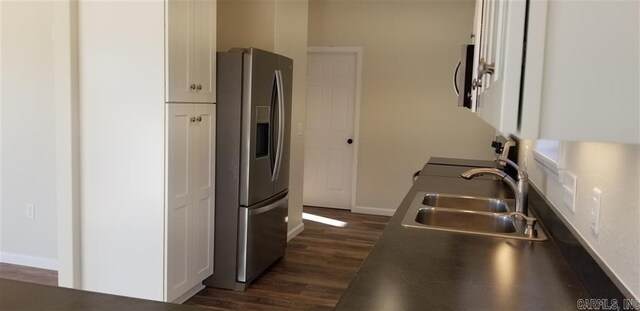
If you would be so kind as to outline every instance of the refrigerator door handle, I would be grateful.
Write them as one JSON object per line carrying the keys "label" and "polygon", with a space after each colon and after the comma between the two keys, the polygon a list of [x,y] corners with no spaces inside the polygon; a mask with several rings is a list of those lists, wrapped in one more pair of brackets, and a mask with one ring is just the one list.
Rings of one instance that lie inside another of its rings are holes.
{"label": "refrigerator door handle", "polygon": [[271,180],[273,182],[277,180],[279,176],[281,165],[284,140],[284,131],[285,127],[284,122],[284,111],[285,107],[284,102],[284,94],[282,78],[282,74],[280,70],[275,70],[276,84],[277,93],[278,115],[278,125],[277,146],[275,158],[275,162],[274,169],[272,173]]}
{"label": "refrigerator door handle", "polygon": [[277,201],[265,206],[258,208],[249,210],[249,216],[251,216],[261,214],[272,210],[282,205],[282,202],[288,200],[288,192],[286,195]]}
{"label": "refrigerator door handle", "polygon": [[459,96],[459,89],[457,84],[458,76],[458,72],[462,61],[460,60],[459,60],[454,70],[453,77],[453,88],[456,95],[457,96]]}
{"label": "refrigerator door handle", "polygon": [[285,108],[284,99],[285,97],[281,70],[277,70],[277,75],[278,81],[277,85],[279,90],[279,100],[278,102],[280,106],[279,109],[279,137],[278,146],[279,150],[278,152],[279,156],[278,161],[278,167],[276,175],[276,181],[278,179],[279,175],[282,165],[283,152],[285,127]]}
{"label": "refrigerator door handle", "polygon": [[[265,242],[265,234],[255,227],[260,228],[258,223],[260,218],[264,216],[273,217],[276,208],[281,207],[288,202],[288,191],[286,194],[270,204],[253,209],[246,207],[240,207],[239,211],[238,236],[237,246],[238,248],[238,254],[236,260],[237,269],[236,272],[236,280],[240,282],[247,282],[255,277],[256,269],[251,269],[252,262],[259,260],[262,253],[256,252],[256,248]],[[286,242],[286,225],[284,223],[283,236]],[[268,243],[273,243],[273,240],[266,239]],[[286,218],[286,211],[281,219]],[[272,211],[271,216],[265,213]],[[282,255],[284,255],[284,249],[282,249]],[[259,235],[258,239],[256,234]]]}

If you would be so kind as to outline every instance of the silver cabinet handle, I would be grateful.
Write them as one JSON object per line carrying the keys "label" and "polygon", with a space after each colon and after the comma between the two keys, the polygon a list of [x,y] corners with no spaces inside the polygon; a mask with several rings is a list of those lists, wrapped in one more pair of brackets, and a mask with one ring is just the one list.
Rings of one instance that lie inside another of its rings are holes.
{"label": "silver cabinet handle", "polygon": [[482,83],[480,79],[481,78],[477,78],[472,80],[472,89],[474,90],[478,88],[482,87]]}
{"label": "silver cabinet handle", "polygon": [[197,122],[201,122],[202,120],[202,116],[198,116],[197,118]]}
{"label": "silver cabinet handle", "polygon": [[196,85],[195,84],[191,84],[190,87],[191,90],[195,90],[196,89]]}
{"label": "silver cabinet handle", "polygon": [[495,71],[495,64],[491,64],[486,62],[484,59],[480,59],[479,64],[479,69],[478,76],[481,77],[482,77],[486,74],[493,75]]}
{"label": "silver cabinet handle", "polygon": [[198,84],[196,88],[198,90],[202,90],[202,85],[200,84]]}
{"label": "silver cabinet handle", "polygon": [[191,117],[190,120],[192,123],[195,123],[197,119],[195,118],[197,117]]}

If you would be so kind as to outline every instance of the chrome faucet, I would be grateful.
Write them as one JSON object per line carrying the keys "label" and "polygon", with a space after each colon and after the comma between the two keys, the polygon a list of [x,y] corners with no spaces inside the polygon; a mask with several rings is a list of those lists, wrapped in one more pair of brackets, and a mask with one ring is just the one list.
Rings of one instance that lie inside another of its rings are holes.
{"label": "chrome faucet", "polygon": [[517,182],[503,171],[496,168],[477,168],[469,170],[461,174],[461,177],[469,180],[475,177],[490,174],[500,177],[513,191],[515,195],[516,205],[515,211],[527,215],[528,207],[527,209],[528,189],[528,174],[512,161],[504,157],[499,157],[496,161],[499,163],[504,162],[513,167],[518,171],[517,176]]}

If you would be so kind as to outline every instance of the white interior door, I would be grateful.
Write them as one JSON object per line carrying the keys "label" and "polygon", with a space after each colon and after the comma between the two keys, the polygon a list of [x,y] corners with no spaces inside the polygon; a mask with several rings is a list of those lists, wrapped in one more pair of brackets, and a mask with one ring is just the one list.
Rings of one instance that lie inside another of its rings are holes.
{"label": "white interior door", "polygon": [[304,205],[327,207],[347,209],[351,208],[353,192],[352,188],[354,159],[354,119],[356,102],[357,68],[358,54],[354,52],[309,52],[308,57],[307,114],[307,126],[305,146]]}

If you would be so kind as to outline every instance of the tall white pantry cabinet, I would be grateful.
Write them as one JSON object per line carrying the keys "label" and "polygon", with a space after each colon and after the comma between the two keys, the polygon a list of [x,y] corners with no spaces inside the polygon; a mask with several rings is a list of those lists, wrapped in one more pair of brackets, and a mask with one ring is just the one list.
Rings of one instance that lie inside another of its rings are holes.
{"label": "tall white pantry cabinet", "polygon": [[87,290],[162,301],[182,302],[202,288],[202,280],[213,273],[213,238],[215,178],[215,104],[216,2],[211,0],[92,1],[80,0],[77,5],[77,25],[80,180],[80,234],[81,288]]}

